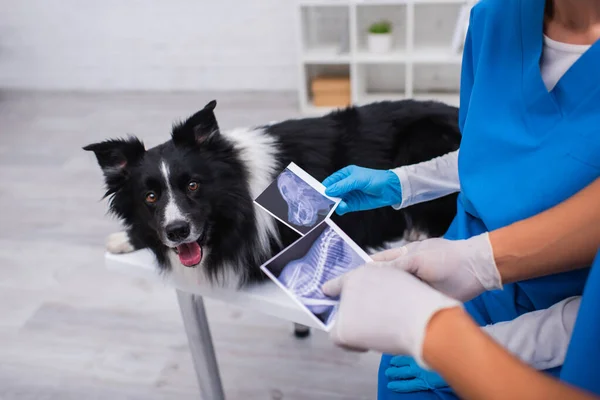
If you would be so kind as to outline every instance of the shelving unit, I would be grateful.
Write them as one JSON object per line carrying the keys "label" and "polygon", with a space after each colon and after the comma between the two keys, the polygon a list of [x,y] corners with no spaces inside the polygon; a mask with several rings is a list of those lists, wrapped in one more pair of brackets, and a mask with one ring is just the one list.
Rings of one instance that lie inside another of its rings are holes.
{"label": "shelving unit", "polygon": [[[330,111],[333,107],[313,107],[310,87],[311,79],[318,76],[344,76],[350,78],[351,102],[358,105],[383,100],[412,99],[434,99],[458,106],[458,97],[462,47],[456,48],[453,43],[457,26],[466,30],[463,7],[471,7],[474,0],[298,0],[297,34],[300,64],[298,86],[299,102],[302,112],[319,114]],[[367,34],[369,25],[381,19],[392,22],[393,47],[388,53],[370,53],[367,44]]]}

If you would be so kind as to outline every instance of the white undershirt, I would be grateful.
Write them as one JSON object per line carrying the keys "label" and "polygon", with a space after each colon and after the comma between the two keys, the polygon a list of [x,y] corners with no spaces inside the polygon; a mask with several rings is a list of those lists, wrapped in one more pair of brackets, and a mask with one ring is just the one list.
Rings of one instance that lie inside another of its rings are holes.
{"label": "white undershirt", "polygon": [[544,43],[542,56],[540,64],[541,72],[543,80],[548,90],[551,91],[559,80],[564,74],[579,58],[582,54],[590,48],[590,45],[580,45],[558,42],[544,35]]}

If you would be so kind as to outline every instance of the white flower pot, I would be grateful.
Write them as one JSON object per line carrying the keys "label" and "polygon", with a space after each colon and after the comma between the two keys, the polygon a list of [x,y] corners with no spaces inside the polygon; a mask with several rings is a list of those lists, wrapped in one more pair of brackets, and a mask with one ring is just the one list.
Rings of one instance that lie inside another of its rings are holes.
{"label": "white flower pot", "polygon": [[368,36],[368,48],[369,52],[376,53],[386,53],[390,51],[392,47],[392,34],[374,34],[370,33]]}

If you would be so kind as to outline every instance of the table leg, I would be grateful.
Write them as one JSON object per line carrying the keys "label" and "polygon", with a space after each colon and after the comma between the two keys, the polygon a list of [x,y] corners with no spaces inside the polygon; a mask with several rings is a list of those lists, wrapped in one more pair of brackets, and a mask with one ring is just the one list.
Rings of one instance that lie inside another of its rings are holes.
{"label": "table leg", "polygon": [[305,338],[309,336],[310,334],[310,328],[304,325],[298,324],[299,323],[294,323],[294,335],[298,338]]}
{"label": "table leg", "polygon": [[205,309],[202,297],[177,290],[177,295],[180,308],[198,381],[202,400],[225,400],[218,366],[215,354]]}

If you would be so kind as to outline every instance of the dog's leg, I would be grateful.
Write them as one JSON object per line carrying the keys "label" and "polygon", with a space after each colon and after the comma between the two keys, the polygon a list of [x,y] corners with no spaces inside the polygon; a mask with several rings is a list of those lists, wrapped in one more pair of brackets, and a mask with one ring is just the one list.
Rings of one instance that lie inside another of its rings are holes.
{"label": "dog's leg", "polygon": [[121,254],[133,252],[135,248],[131,242],[128,235],[126,231],[121,231],[123,232],[114,233],[108,236],[106,243],[106,248],[110,253],[117,254]]}
{"label": "dog's leg", "polygon": [[295,323],[294,326],[294,334],[296,338],[305,338],[309,336],[310,334],[310,328],[306,326],[299,324]]}

